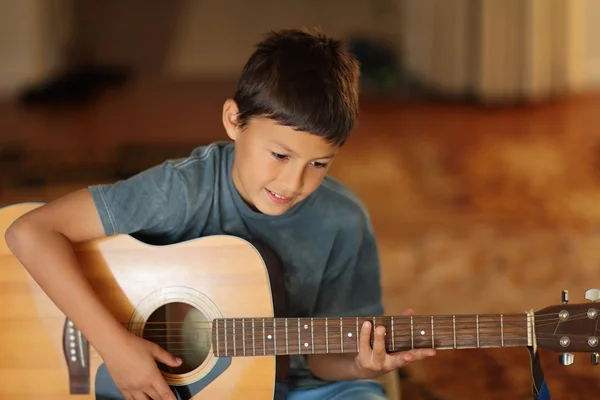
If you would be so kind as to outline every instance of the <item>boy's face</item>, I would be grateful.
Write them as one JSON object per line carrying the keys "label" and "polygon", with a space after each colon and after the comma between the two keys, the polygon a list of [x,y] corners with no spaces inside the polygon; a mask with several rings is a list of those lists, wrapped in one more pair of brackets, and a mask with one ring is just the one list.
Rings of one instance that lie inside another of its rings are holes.
{"label": "boy's face", "polygon": [[290,127],[282,126],[269,119],[254,119],[242,130],[237,125],[237,105],[229,99],[224,105],[223,120],[224,126],[230,138],[236,141],[234,162],[232,170],[232,176],[234,184],[241,196],[252,208],[269,215],[281,215],[307,197],[318,188],[326,174],[339,148],[320,137],[306,132],[297,131]]}

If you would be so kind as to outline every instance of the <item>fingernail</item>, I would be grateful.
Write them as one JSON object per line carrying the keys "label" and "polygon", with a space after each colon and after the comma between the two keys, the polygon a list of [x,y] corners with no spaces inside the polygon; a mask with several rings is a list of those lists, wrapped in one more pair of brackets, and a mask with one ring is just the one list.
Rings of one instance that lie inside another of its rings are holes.
{"label": "fingernail", "polygon": [[363,324],[363,328],[369,328],[370,325],[368,321],[365,321]]}
{"label": "fingernail", "polygon": [[182,359],[180,358],[176,358],[176,362],[179,363],[183,362],[182,361]]}

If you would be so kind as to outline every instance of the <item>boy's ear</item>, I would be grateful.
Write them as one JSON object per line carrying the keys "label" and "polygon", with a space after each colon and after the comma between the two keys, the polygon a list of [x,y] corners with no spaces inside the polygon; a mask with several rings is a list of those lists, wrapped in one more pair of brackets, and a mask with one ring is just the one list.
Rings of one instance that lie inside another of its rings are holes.
{"label": "boy's ear", "polygon": [[239,121],[238,117],[239,109],[236,102],[232,99],[227,99],[223,106],[223,113],[222,115],[223,125],[228,135],[232,140],[236,140],[240,130],[239,125]]}

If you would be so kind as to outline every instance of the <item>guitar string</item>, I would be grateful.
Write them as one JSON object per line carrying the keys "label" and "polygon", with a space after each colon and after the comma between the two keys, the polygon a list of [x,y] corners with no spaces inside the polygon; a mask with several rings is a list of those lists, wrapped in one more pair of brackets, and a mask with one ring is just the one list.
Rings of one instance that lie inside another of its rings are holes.
{"label": "guitar string", "polygon": [[[457,335],[456,342],[458,347],[463,346],[468,346],[465,342],[472,343],[472,347],[476,347],[476,335],[463,334]],[[486,344],[492,344],[496,347],[502,347],[499,343],[499,337],[490,338],[489,335],[480,335],[479,341],[480,347]],[[508,333],[504,335],[504,344],[513,342],[522,343],[526,339],[521,333],[520,335]],[[152,341],[156,343],[175,344],[184,344],[197,343],[191,339],[190,341],[184,340],[180,341],[168,340],[168,337],[155,337],[151,339],[162,339]],[[569,335],[572,344],[581,344],[588,343],[588,335],[579,334]],[[341,338],[337,335],[326,338],[318,337],[315,341],[315,347],[329,340],[332,343],[337,343]],[[539,341],[544,340],[555,339],[562,336],[548,333],[544,333],[535,336]],[[430,334],[423,336],[414,336],[416,342],[427,344],[430,349]],[[448,336],[441,338],[437,338],[437,347],[441,346],[441,343],[448,343],[449,346],[454,344],[454,339]],[[411,335],[394,335],[394,339],[398,341],[398,345],[404,341],[412,341]],[[244,337],[236,335],[234,338],[246,341],[246,347],[248,342],[253,337],[249,336]],[[347,338],[344,336],[345,343],[349,342],[356,343],[356,338]],[[386,336],[385,341],[386,345],[391,345],[391,337]],[[308,338],[304,337],[301,342],[306,343]],[[298,344],[295,340],[290,342],[293,347],[293,343]],[[226,337],[233,339],[233,334]],[[255,337],[262,337],[262,335],[256,335]],[[283,347],[282,343],[277,347]],[[206,344],[211,341],[205,340]],[[173,337],[181,338],[178,335]],[[231,342],[229,347],[233,347]],[[308,341],[309,345],[312,342]],[[330,346],[335,346],[331,343]]]}
{"label": "guitar string", "polygon": [[[412,316],[413,322],[422,319],[429,323],[433,317],[435,323],[448,319],[471,319],[494,318],[499,323],[501,319],[505,321],[512,318],[523,319],[531,319],[530,314],[503,314],[502,317],[498,314],[476,314],[472,315],[418,315]],[[263,317],[233,317],[231,318],[216,318],[211,321],[194,321],[193,324],[212,324],[216,321],[221,322],[225,321],[229,322],[234,321],[241,324],[243,318],[247,323],[253,320],[262,322]],[[390,321],[392,318],[400,322],[404,320],[410,320],[411,316],[401,315],[403,316],[396,316],[358,317],[362,322],[366,321],[371,322],[375,319],[379,321]],[[122,322],[119,323],[130,326],[158,324],[184,324],[190,322],[180,321],[149,321],[136,323]],[[534,321],[539,322],[555,321],[560,320],[556,313],[534,315]],[[329,322],[333,321],[338,322],[340,317],[330,317],[328,318],[312,318],[313,323],[325,323],[326,319]],[[289,317],[287,321],[297,321],[298,319],[303,323],[310,322],[311,317]],[[265,317],[264,319],[270,323],[274,320],[277,322],[283,321],[287,318],[279,317]],[[587,312],[576,314],[568,317],[568,320],[572,320],[576,317],[582,316],[588,318]],[[343,317],[345,323],[354,324],[356,317]]]}
{"label": "guitar string", "polygon": [[[262,330],[262,318],[250,319],[252,318],[244,319],[243,324],[241,318],[236,320],[230,319],[219,319],[216,323],[211,321],[169,321],[154,323],[143,323],[143,322],[131,324],[124,323],[122,324],[132,330],[139,329],[144,326],[143,331],[161,330],[165,329],[157,326],[171,327],[184,326],[199,330],[213,330],[217,323],[222,328],[226,324],[228,328],[240,327],[244,324],[248,328],[254,320],[255,326],[255,330]],[[529,323],[528,319],[524,318],[512,320],[506,318],[501,321],[500,320],[490,321],[479,319],[479,326],[499,326],[501,323],[505,327],[512,325],[518,326]],[[542,327],[559,323],[564,324],[573,321],[589,319],[587,315],[579,317],[570,317],[565,321],[556,318],[541,320],[538,319],[533,321],[536,327]],[[403,326],[410,325],[410,321],[394,321],[393,325],[390,321],[381,321],[379,320],[375,322],[377,326],[397,327],[402,328]],[[467,321],[456,318],[456,322],[457,328],[466,329],[465,324],[476,324],[478,321],[472,320]],[[413,319],[413,325],[424,325],[431,326],[431,318],[424,320]],[[440,319],[434,320],[434,327],[441,326],[446,323],[452,323],[452,317],[448,320],[444,321]],[[342,322],[345,329],[351,329],[356,327],[356,323],[352,321]],[[328,322],[329,325],[334,324],[334,329],[339,329],[339,320],[333,319]],[[265,319],[265,325],[266,329],[271,329],[274,321]],[[314,321],[312,327],[325,327],[327,323]],[[300,320],[300,324],[311,326],[310,320]],[[368,322],[373,323],[373,320],[359,320],[359,326],[361,330],[363,322]],[[288,325],[296,325],[295,319],[288,319]],[[282,319],[281,326],[286,323]],[[277,319],[275,325],[280,324]]]}
{"label": "guitar string", "polygon": [[[479,315],[468,315],[442,316],[434,317],[435,325],[434,334],[445,336],[446,332],[451,332],[458,335],[456,340],[446,339],[447,344],[438,342],[436,347],[434,340],[434,347],[438,349],[451,349],[470,348],[503,347],[498,345],[498,339],[492,340],[485,337],[491,333],[485,331],[491,326],[494,332],[503,333],[503,341],[504,347],[512,347],[513,341],[519,345],[522,345],[523,337],[522,329],[528,329],[528,327],[523,327],[523,323],[527,323],[532,318],[527,314],[503,315],[503,329],[498,329],[497,324],[500,322],[497,315],[492,315],[496,321],[480,321],[479,326],[479,330],[478,347],[473,343],[476,337],[476,334],[468,334],[463,331],[467,329],[472,331],[474,328],[459,328],[458,332],[453,324],[452,329],[446,327],[444,323],[451,318],[461,320],[469,319],[472,323],[472,318],[485,317],[481,314]],[[553,325],[561,319],[556,317],[556,313],[535,315],[535,326],[538,327],[549,325]],[[315,344],[310,343],[309,348],[304,352],[301,351],[302,347],[299,345],[297,354],[304,354],[314,352],[321,352],[335,346],[334,344],[326,344],[323,348],[323,343],[320,338]],[[405,325],[411,316],[398,316],[392,325],[396,331],[394,335],[394,339],[402,340],[402,334],[409,329],[400,328],[396,329],[396,325]],[[170,352],[181,355],[198,353],[194,348],[183,347],[178,349],[169,348]],[[233,329],[233,324],[238,325],[242,328],[242,322],[240,318],[228,319],[224,318],[214,320],[221,323],[232,322],[231,326]],[[572,343],[577,344],[587,343],[586,339],[577,339],[580,337],[588,338],[590,336],[584,335],[569,335]],[[413,316],[413,323],[418,330],[419,319],[424,319],[428,326],[432,316],[424,316]],[[557,335],[549,333],[539,332],[535,334],[538,339],[546,340],[548,338],[556,339]],[[399,347],[394,349],[391,345],[391,337],[386,336],[384,343],[387,351],[403,351]],[[588,318],[587,312],[568,317],[568,321],[578,320]],[[273,346],[264,348],[259,345],[254,345],[254,352],[266,352],[267,349],[273,349],[273,354],[277,353]],[[196,328],[196,330],[205,330],[214,329],[214,321],[196,321],[191,324],[208,324],[213,325],[211,328]],[[384,316],[385,317],[376,317],[375,322],[379,319],[379,324],[388,325],[386,322],[391,322],[393,318]],[[314,331],[315,326],[314,321],[317,321],[316,329],[324,327],[322,323],[327,319],[313,319],[312,327]],[[249,338],[257,337],[251,333],[248,335],[243,336],[235,335],[235,339],[239,339],[243,342]],[[181,342],[169,341],[165,343],[165,347],[178,344],[187,345],[189,342]],[[232,352],[243,354],[244,350],[243,345],[231,349]],[[511,336],[514,332],[509,331],[516,326],[519,328],[517,339]],[[281,329],[276,328],[273,332],[268,328],[268,332],[274,335],[281,335]],[[424,348],[430,348],[429,339],[417,336],[417,340],[422,340],[428,345]],[[335,343],[339,337],[333,329],[331,337]],[[183,335],[162,335],[162,337],[186,337]],[[258,318],[250,318],[248,322],[244,320],[244,324],[250,323]],[[159,338],[160,336],[145,336],[146,339]],[[164,331],[164,329],[154,329],[150,328],[143,331],[155,330]],[[373,318],[359,317],[365,320],[372,321]],[[473,344],[470,345],[464,345],[465,340]],[[351,344],[354,346],[356,338],[353,338]],[[172,325],[177,322],[171,321],[166,323]],[[403,350],[409,350],[412,348],[407,346]],[[326,320],[338,320],[335,317]],[[350,329],[343,325],[341,329]],[[372,338],[368,343],[372,345]],[[407,334],[406,340],[410,340]],[[353,329],[355,324],[351,324]],[[231,350],[229,345],[227,350]],[[542,317],[551,317],[549,318],[540,318]],[[349,323],[352,320],[348,319]],[[206,343],[211,343],[207,340]],[[232,340],[234,336],[232,333]],[[516,318],[516,320],[511,319]]]}
{"label": "guitar string", "polygon": [[[504,335],[504,340],[522,340],[527,339],[520,333],[515,332],[513,336],[509,334]],[[536,338],[555,338],[565,336],[548,333],[543,333],[541,334],[536,334]],[[475,339],[478,335],[462,334],[457,336],[457,341],[460,340]],[[489,333],[485,335],[480,335],[481,341],[487,340],[490,341],[498,342],[499,338],[495,335],[493,339],[489,338],[490,334]],[[418,338],[427,341],[431,344],[431,335],[414,335],[415,342]],[[590,335],[580,334],[569,334],[568,338],[586,338],[585,343]],[[179,338],[185,338],[185,335],[175,335],[173,336],[152,336],[153,339],[174,337]],[[411,335],[401,335],[395,334],[393,338],[411,340]],[[247,336],[235,335],[235,338],[250,340],[253,336]],[[339,341],[340,337],[339,335],[328,335],[329,339]],[[356,341],[355,336],[349,337],[342,335],[345,339],[347,337],[349,341]],[[440,340],[447,340],[451,341],[454,339],[450,336],[445,336]],[[174,342],[176,341],[166,341],[169,343],[186,343],[189,341]],[[262,333],[260,334],[254,335],[254,337],[262,337]],[[391,336],[386,336],[385,340],[391,340]],[[227,338],[233,338],[234,335],[228,334]],[[307,337],[303,337],[303,341],[306,341]],[[320,340],[327,340],[324,338],[317,338]],[[293,341],[297,343],[297,339]],[[272,334],[270,331],[268,334]],[[439,337],[436,340],[440,339]]]}
{"label": "guitar string", "polygon": [[[580,344],[588,343],[588,335],[576,334],[578,335],[569,335],[571,343]],[[415,337],[415,344],[424,344],[431,348],[431,342],[430,337],[419,337]],[[460,336],[460,341],[457,336],[457,342],[468,342],[473,343],[473,347],[476,347],[476,343],[474,343],[476,337],[473,335],[465,336]],[[519,337],[512,337],[505,337],[504,341],[509,343],[514,342],[522,343],[527,338]],[[493,343],[495,346],[500,347],[498,338],[490,339],[492,338],[481,338],[480,343]],[[332,337],[329,346],[334,347],[339,344],[340,336],[336,337]],[[436,343],[447,343],[451,344],[454,342],[452,338],[447,337],[441,340],[438,338]],[[179,341],[163,341],[164,342],[170,344],[182,344],[195,343],[197,342]],[[558,335],[547,334],[539,336],[545,340],[559,337]],[[400,337],[396,334],[395,339],[402,340],[410,342],[411,338],[410,336],[406,336]],[[318,338],[315,342],[315,346],[318,344],[324,344],[327,340],[324,338]],[[356,338],[348,338],[345,343],[356,343]],[[289,346],[292,347],[297,347],[297,341],[290,341]],[[389,345],[392,339],[387,337],[386,336],[385,343]],[[301,343],[310,343],[310,341],[307,342],[306,338],[302,338]],[[279,343],[276,347],[284,347],[286,343]],[[233,347],[230,342],[228,347]],[[259,348],[258,343],[257,343],[255,348]],[[158,343],[162,341],[157,341],[155,342]]]}
{"label": "guitar string", "polygon": [[[426,340],[413,347],[409,346],[397,346],[393,349],[389,342],[384,343],[386,352],[398,352],[422,349],[452,350],[494,348],[505,348],[524,347],[527,345],[521,340],[505,340],[504,346],[499,345],[498,340],[481,340],[478,347],[475,343],[468,344],[457,343],[455,347],[453,340],[447,340],[441,343],[437,343],[436,347],[431,347],[430,342]],[[309,342],[302,342],[310,345],[306,347],[301,345],[290,343],[287,347],[282,344],[276,346],[278,347],[257,345],[251,350],[246,342],[246,354],[244,354],[244,349],[242,345],[232,346],[227,346],[227,351],[228,355],[240,354],[240,356],[250,356],[255,355],[259,356],[263,353],[267,352],[272,355],[311,354],[313,351],[313,345]],[[341,352],[342,347],[332,342],[328,344],[322,341],[315,342],[314,349],[315,353],[328,352]],[[169,345],[165,344],[164,348],[175,354],[194,354],[199,352],[197,348],[191,347],[169,348],[173,344],[187,344],[185,343],[169,343]],[[352,349],[359,349],[355,340],[349,343],[344,341],[344,352],[352,353]],[[587,340],[571,340],[575,344],[587,344]],[[219,346],[219,353],[225,353],[225,346]],[[217,349],[211,345],[213,354]],[[369,340],[369,346],[373,346],[373,342]],[[278,349],[281,354],[275,354]],[[200,346],[200,350],[207,348]]]}
{"label": "guitar string", "polygon": [[[459,332],[478,331],[482,334],[491,334],[495,332],[499,334],[502,332],[507,333],[512,329],[518,332],[525,332],[530,329],[526,323],[522,322],[517,324],[511,323],[506,323],[501,327],[496,324],[490,324],[480,323],[479,327],[473,326],[468,327],[464,326],[457,327],[451,324],[439,324],[435,325],[433,330],[435,334],[441,335],[452,332]],[[393,329],[397,335],[398,333],[430,331],[432,327],[428,324],[427,326],[423,325],[415,324],[411,327],[395,325],[385,327],[388,333]],[[190,332],[215,331],[215,328],[201,327],[190,328],[182,327],[162,328],[151,328],[142,330],[143,333],[148,333],[151,335],[155,332],[163,332],[170,329],[186,330]],[[298,328],[287,329],[280,327],[273,328],[265,326],[264,332],[283,334],[286,332],[298,333]],[[252,337],[252,326],[237,324],[234,329],[241,330],[250,330],[245,334]],[[341,329],[347,333],[352,333],[357,331],[356,326],[345,326]],[[535,324],[536,334],[545,333],[539,329],[546,326],[551,326],[556,324],[549,324],[537,325]],[[312,326],[311,331],[323,331],[324,326]],[[339,334],[339,327],[329,328],[332,334]],[[228,324],[229,335],[233,333],[233,326]],[[255,327],[254,332],[260,332],[264,330],[260,327]],[[224,334],[224,326],[220,325],[220,334]],[[242,332],[237,332],[236,336],[242,337]],[[307,329],[300,329],[300,332],[305,332]],[[565,335],[564,331],[556,333]],[[362,332],[362,326],[357,329]],[[139,330],[132,330],[138,333]],[[373,331],[372,327],[368,330]]]}
{"label": "guitar string", "polygon": [[[475,342],[477,336],[473,334],[458,334],[455,340],[447,337],[434,344],[433,348],[441,349],[445,348],[449,349],[499,347],[514,347],[510,344],[515,344],[519,346],[523,346],[523,332],[517,332],[518,336],[514,337],[515,332],[504,332],[503,341],[499,345],[497,336],[493,339],[488,338],[489,333],[480,333],[477,346]],[[325,347],[322,346],[324,342],[323,338],[319,338],[315,341],[314,345],[310,342],[306,342],[306,338],[301,342],[309,344],[308,353],[315,351],[319,352],[325,348],[334,348],[337,341],[342,338],[337,335],[331,335],[331,345],[327,337],[325,340]],[[572,344],[588,344],[589,335],[575,334],[569,336]],[[387,351],[394,351],[411,350],[410,345],[403,348],[399,346],[392,347],[391,337],[386,336],[384,342]],[[165,335],[165,340],[156,340],[155,343],[159,344],[164,343],[164,347],[168,347],[181,344],[187,346],[191,343],[187,341],[169,341]],[[418,336],[414,339],[421,343],[411,348],[432,348],[431,343],[428,337]],[[538,343],[549,339],[555,340],[560,335],[556,335],[548,333],[540,333],[536,335]],[[394,339],[401,343],[403,339],[408,342],[413,340],[409,335],[395,334]],[[274,349],[274,345],[263,347],[254,345],[254,352],[266,351],[264,349]],[[241,336],[235,335],[236,339],[246,343],[246,348],[248,345],[248,340],[252,335]],[[346,347],[351,340],[350,345],[354,345],[357,339],[345,339]],[[187,350],[188,347],[176,349],[170,347],[169,351],[174,352]],[[243,344],[235,347],[235,351],[243,352],[244,348]],[[227,346],[227,350],[234,351],[234,346]],[[369,344],[373,346],[373,339],[370,338]],[[295,347],[294,343],[289,343],[290,347]],[[276,336],[278,332],[269,332]],[[207,340],[204,343],[211,343],[211,347],[213,343]],[[298,354],[306,353],[298,350]],[[169,337],[177,337],[180,335],[173,335]],[[278,348],[283,348],[283,345],[279,345]],[[235,336],[231,335],[232,341]],[[160,337],[153,337],[154,340]],[[442,335],[438,331],[438,335]]]}
{"label": "guitar string", "polygon": [[[464,345],[462,342],[468,341],[472,343],[477,335],[464,333],[465,329],[473,330],[473,328],[463,328],[458,330],[457,332],[453,325],[452,329],[444,324],[450,321],[442,321],[452,318],[451,316],[442,316],[437,319],[436,324],[437,329],[434,328],[434,334],[443,335],[447,332],[458,333],[455,347],[452,339],[446,337],[447,346],[439,342],[435,348],[447,348],[451,349],[454,348],[460,349],[461,347],[466,348],[476,348],[475,344],[469,345]],[[532,319],[526,314],[519,314],[515,316],[507,315],[505,321],[503,321],[504,333],[504,341],[505,347],[514,342],[521,344],[523,340],[523,330],[528,329],[528,327],[522,325]],[[479,348],[491,347],[499,347],[497,338],[494,340],[486,339],[486,335],[491,333],[482,331],[492,327],[494,331],[500,333],[501,329],[498,328],[499,319],[495,321],[481,321],[479,325]],[[331,334],[332,344],[324,347],[321,339],[315,342],[314,347],[311,343],[305,352],[299,351],[295,354],[310,353],[313,351],[319,352],[326,348],[335,346],[333,342],[336,342],[339,337],[333,329]],[[551,318],[536,318],[535,325],[537,327],[548,325],[552,325],[556,323],[556,321],[563,322],[567,321],[560,321],[560,318],[557,318],[555,313],[551,314],[546,314],[547,316],[551,316]],[[569,335],[572,343],[579,344],[587,343],[588,335],[574,334],[576,335]],[[538,332],[535,336],[539,339],[545,340],[548,338],[556,338],[558,335],[542,332]],[[218,319],[217,321],[222,323],[226,322],[235,322],[237,328],[238,324],[240,329],[242,328],[242,321],[238,318],[236,319]],[[580,313],[569,317],[568,321],[578,320],[588,318],[587,313]],[[402,334],[410,329],[398,328],[394,334],[394,338],[398,337],[398,340],[401,341]],[[257,337],[251,333],[248,335],[235,335],[235,338],[245,342],[248,338]],[[254,347],[254,352],[264,352],[268,349],[274,349],[274,346],[263,347],[259,345]],[[418,326],[413,326],[413,331],[415,328],[419,331],[419,324],[414,324],[414,320],[418,320],[419,317],[427,320],[427,324],[430,321],[431,317],[423,316],[413,317],[413,324]],[[275,335],[281,335],[282,330],[277,328],[273,331],[267,326],[265,332]],[[424,338],[415,334],[415,338],[422,341],[429,346],[424,348],[431,348],[428,338]],[[182,348],[180,349],[171,349],[172,352],[180,352],[183,354],[187,352],[187,348]],[[391,322],[391,317],[376,317],[383,323],[381,320],[385,320],[387,322]],[[391,337],[386,337],[385,343],[386,347],[386,350],[391,341]],[[409,321],[394,321],[394,328],[398,325],[406,325],[401,323]],[[243,353],[243,347],[237,346],[235,348],[235,352]],[[168,345],[179,344],[185,344],[188,342],[180,342],[170,341]],[[455,316],[454,318],[462,319],[469,318],[473,318],[473,316]],[[184,335],[165,335],[165,337],[184,337]],[[511,329],[517,326],[520,330],[517,332],[512,332]],[[354,329],[354,324],[352,324],[352,328],[348,328],[347,326],[342,326],[342,330],[347,329]],[[199,321],[199,323],[214,323],[211,321]],[[244,320],[245,324],[252,323],[252,318],[248,321]],[[151,329],[151,328],[144,331],[153,330],[165,331],[163,329]],[[234,351],[233,346],[228,346],[228,350]],[[317,328],[322,328],[324,324],[317,324]],[[351,339],[353,346],[356,342],[355,343],[356,338]],[[401,316],[406,320],[410,318],[410,316]],[[234,338],[233,331],[230,331],[232,339]],[[210,328],[198,328],[201,330],[207,330]],[[512,337],[513,334],[518,334],[517,338]],[[409,340],[409,336],[405,335],[406,340]],[[325,322],[323,318],[317,321]],[[313,331],[315,327],[313,318]],[[511,320],[516,317],[519,320]],[[286,330],[283,330],[283,334],[285,334]],[[232,324],[230,329],[234,328]],[[156,336],[153,338],[157,338],[161,336]],[[291,344],[293,349],[294,345],[295,344]],[[545,323],[537,323],[541,321]],[[581,337],[586,339],[578,339]],[[395,350],[390,347],[390,350]],[[148,339],[152,337],[145,337]],[[283,346],[281,344],[278,348]],[[408,346],[406,349],[410,349]],[[287,331],[290,332],[296,332],[292,331]],[[330,319],[335,320],[335,318]],[[196,353],[196,351],[191,352]]]}
{"label": "guitar string", "polygon": [[[479,319],[479,327],[480,329],[490,326],[496,328],[500,322],[505,328],[512,325],[521,326],[527,323],[530,318],[526,316],[520,315],[516,318],[508,316],[501,321],[499,320],[492,321]],[[168,321],[166,322],[156,322],[150,325],[158,324],[171,326],[182,325],[194,326],[193,330],[210,330],[214,329],[214,322],[210,321],[196,321],[192,322],[176,321]],[[587,313],[569,317],[567,321],[563,321],[559,318],[535,318],[534,323],[536,328],[555,324],[556,322],[563,323],[589,318]],[[234,322],[236,327],[251,324],[253,320],[263,323],[261,318],[249,319],[244,319],[243,324],[241,319],[238,318],[234,319],[217,319],[219,326],[224,326],[225,321],[228,327],[233,328]],[[409,320],[394,319],[394,323],[390,325],[391,319],[386,319],[386,321],[376,321],[376,325],[385,325],[397,327],[401,330],[409,323]],[[436,319],[434,317],[434,331],[439,330],[437,328],[447,323],[452,322],[452,317],[443,317]],[[413,318],[413,326],[422,324],[431,325],[431,318],[423,318],[422,322],[419,318]],[[312,327],[315,328],[326,326],[325,321],[313,320]],[[347,329],[352,329],[356,326],[350,319],[348,324],[342,324]],[[463,318],[456,317],[455,320],[464,326],[460,328],[465,329]],[[144,325],[144,323],[137,323],[129,325],[130,329]],[[145,328],[144,331],[161,330],[165,330],[160,328]],[[300,319],[302,324],[307,326],[306,321]],[[358,322],[361,326],[363,321],[370,321],[366,319]],[[332,319],[333,323],[337,322],[337,319]],[[469,323],[474,322],[470,318]],[[271,322],[266,325],[272,325]],[[206,327],[202,326],[210,325]]]}

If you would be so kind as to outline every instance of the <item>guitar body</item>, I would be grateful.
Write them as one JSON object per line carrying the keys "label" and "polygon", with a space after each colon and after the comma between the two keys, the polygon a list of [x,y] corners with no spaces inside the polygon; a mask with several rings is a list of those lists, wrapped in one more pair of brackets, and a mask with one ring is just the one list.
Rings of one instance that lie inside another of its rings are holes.
{"label": "guitar body", "polygon": [[[260,357],[215,357],[212,350],[210,324],[213,318],[234,317],[271,317],[275,315],[270,273],[264,257],[255,246],[239,238],[228,236],[213,236],[168,246],[151,246],[124,235],[84,243],[77,247],[77,255],[86,276],[112,314],[131,331],[159,344],[184,360],[181,370],[169,370],[163,365],[165,378],[181,399],[273,399],[276,375],[276,358],[272,356]],[[0,209],[0,303],[5,306],[0,313],[0,399],[38,400],[43,399],[111,399],[121,398],[107,373],[102,360],[77,329],[49,299],[9,250],[4,239],[4,232],[13,221],[40,204],[19,204]]]}

